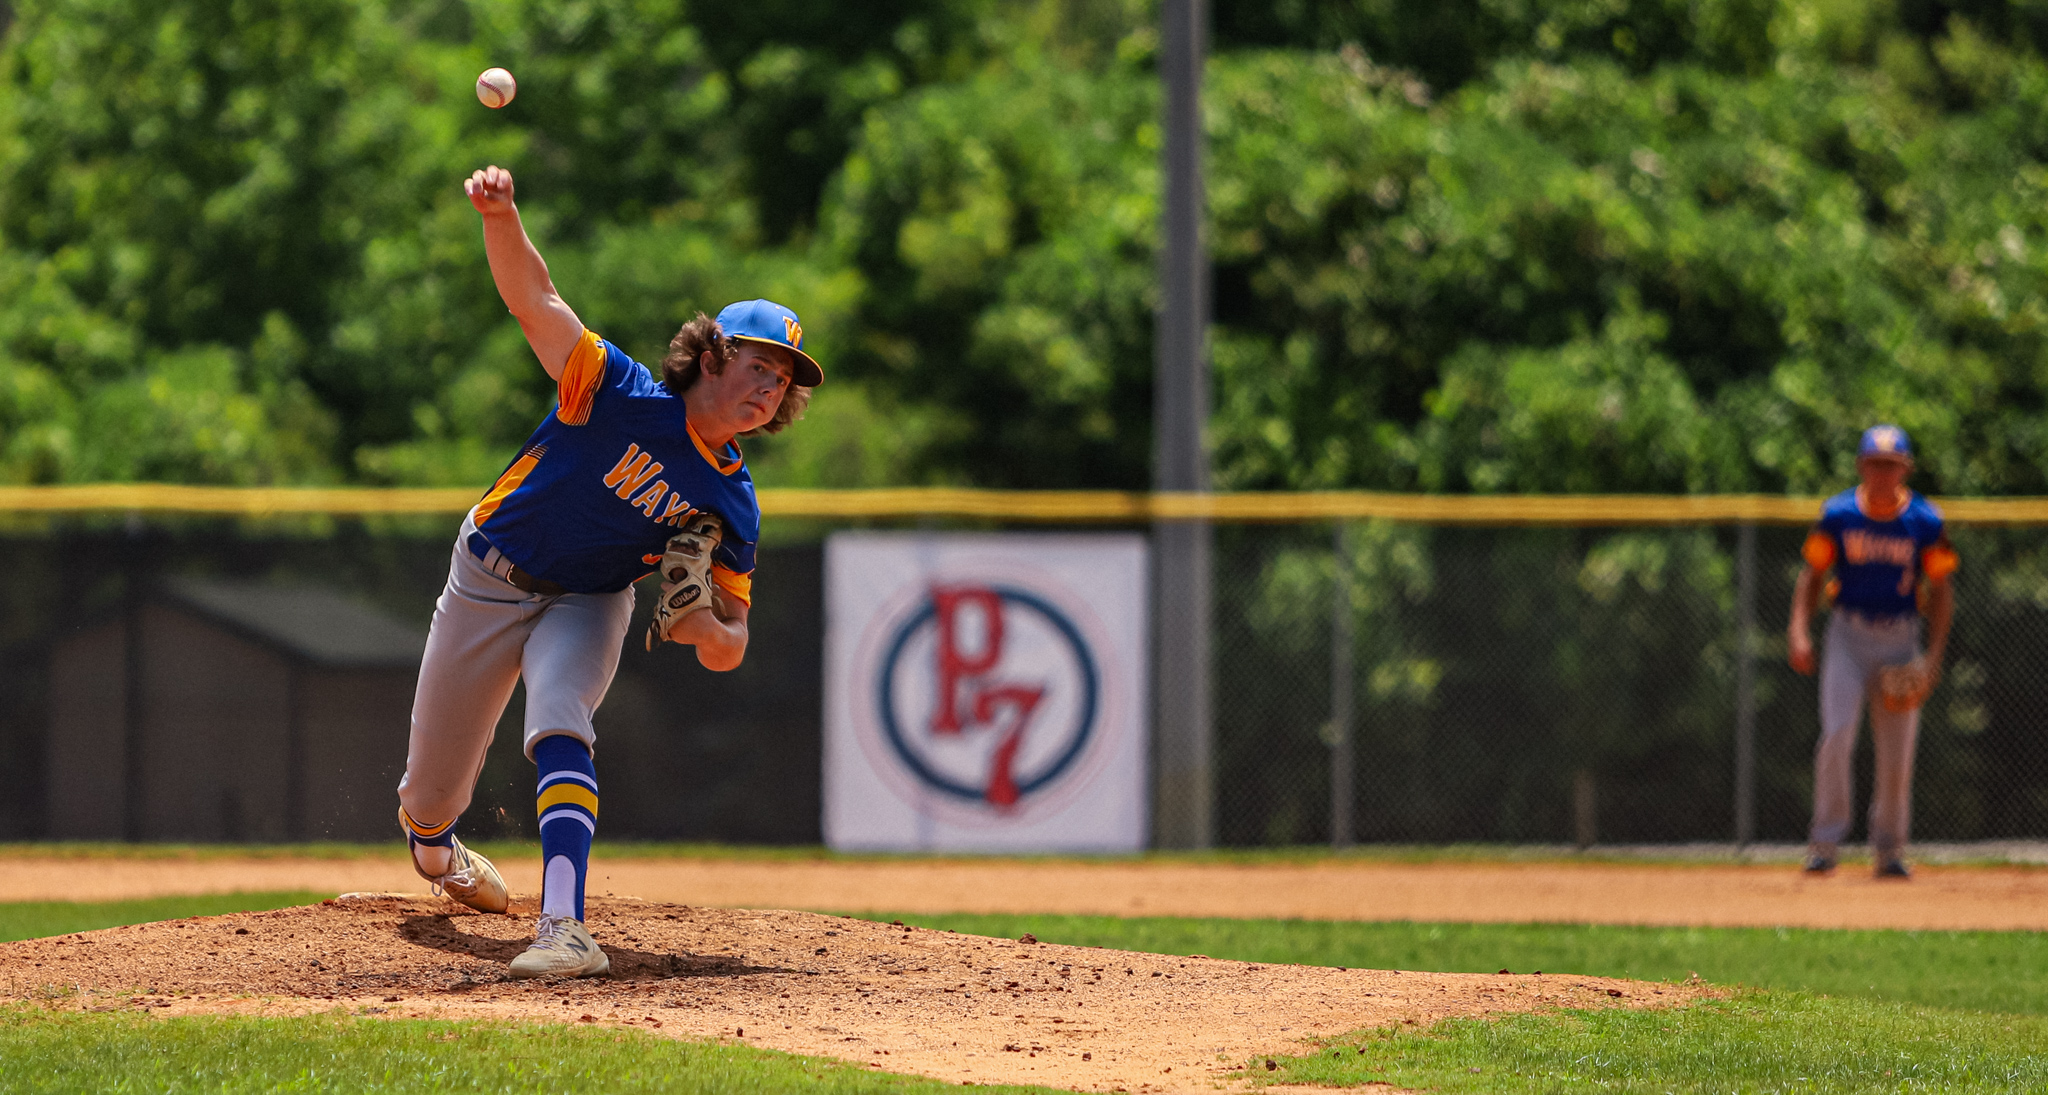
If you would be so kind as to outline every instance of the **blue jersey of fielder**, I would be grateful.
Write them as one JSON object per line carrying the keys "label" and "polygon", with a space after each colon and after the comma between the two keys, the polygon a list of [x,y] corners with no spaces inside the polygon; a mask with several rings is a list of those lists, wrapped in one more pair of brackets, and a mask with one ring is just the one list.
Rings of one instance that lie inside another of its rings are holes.
{"label": "blue jersey of fielder", "polygon": [[528,573],[577,593],[615,593],[654,570],[677,527],[694,511],[710,512],[723,520],[723,539],[713,555],[713,578],[727,595],[749,603],[760,515],[752,482],[736,443],[714,451],[690,428],[684,401],[668,391],[648,369],[587,329],[569,356],[558,380],[559,403],[472,512],[479,531],[498,551]]}
{"label": "blue jersey of fielder", "polygon": [[1942,580],[1955,571],[1959,560],[1948,540],[1940,510],[1915,492],[1905,507],[1890,520],[1877,521],[1864,514],[1853,488],[1826,500],[1820,520],[1806,539],[1802,554],[1807,564],[1819,573],[1834,565],[1839,585],[1835,603],[1869,617],[1888,618],[1916,614],[1918,585],[1921,577]]}

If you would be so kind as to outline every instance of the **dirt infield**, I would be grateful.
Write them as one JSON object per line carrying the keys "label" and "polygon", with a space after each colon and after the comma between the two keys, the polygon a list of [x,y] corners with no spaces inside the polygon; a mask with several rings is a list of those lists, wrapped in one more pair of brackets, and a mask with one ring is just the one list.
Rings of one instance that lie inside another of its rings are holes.
{"label": "dirt infield", "polygon": [[992,939],[803,913],[708,909],[619,899],[593,901],[589,923],[613,962],[613,977],[570,982],[509,982],[504,965],[531,939],[532,910],[515,904],[514,915],[485,915],[430,896],[372,895],[271,912],[189,919],[0,945],[5,998],[49,1000],[56,986],[69,1007],[141,1009],[155,1016],[198,1013],[293,1014],[334,1010],[411,1017],[524,1019],[628,1025],[673,1037],[718,1038],[954,1081],[1031,1083],[1088,1090],[1211,1091],[1254,1055],[1303,1051],[1305,1040],[1363,1028],[1555,1007],[1675,1006],[1709,989],[1578,976],[1419,974],[1268,965]]}
{"label": "dirt infield", "polygon": [[[1846,866],[1833,877],[1810,880],[1790,866],[1442,862],[1414,864],[1345,860],[1250,865],[1177,861],[827,860],[600,858],[592,862],[591,892],[702,906],[934,913],[1059,913],[1146,916],[1633,924],[1637,925],[2020,930],[2048,930],[2048,870],[2013,867],[1923,867],[1911,882],[1877,882],[1865,870]],[[339,859],[54,857],[0,858],[0,901],[121,899],[148,896],[272,890],[421,892],[425,887],[398,855]],[[538,890],[538,862],[523,856],[499,863],[514,891]]]}

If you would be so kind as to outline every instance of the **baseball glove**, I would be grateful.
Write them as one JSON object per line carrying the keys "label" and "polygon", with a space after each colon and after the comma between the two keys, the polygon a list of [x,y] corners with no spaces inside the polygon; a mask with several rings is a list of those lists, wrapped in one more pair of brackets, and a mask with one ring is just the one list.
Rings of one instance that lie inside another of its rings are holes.
{"label": "baseball glove", "polygon": [[658,643],[669,641],[670,632],[687,614],[711,607],[713,586],[711,573],[713,552],[722,539],[722,523],[716,515],[700,512],[690,516],[681,525],[682,530],[669,540],[659,566],[662,583],[660,600],[646,636],[645,645],[650,652]]}
{"label": "baseball glove", "polygon": [[1882,667],[1877,674],[1877,688],[1880,700],[1887,709],[1894,712],[1905,712],[1920,708],[1935,685],[1936,675],[1923,656],[1917,657],[1907,664]]}

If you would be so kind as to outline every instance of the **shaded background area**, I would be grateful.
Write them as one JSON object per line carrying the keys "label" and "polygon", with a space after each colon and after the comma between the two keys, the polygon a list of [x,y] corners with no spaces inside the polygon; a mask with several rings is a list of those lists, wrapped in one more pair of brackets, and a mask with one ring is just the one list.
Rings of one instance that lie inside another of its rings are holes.
{"label": "shaded background area", "polygon": [[[749,660],[732,674],[711,674],[683,648],[641,649],[649,599],[642,595],[614,685],[597,720],[607,836],[782,843],[817,842],[822,641],[817,625],[822,596],[822,549],[815,542],[761,551]],[[449,537],[430,527],[374,529],[360,522],[335,522],[287,533],[243,528],[232,522],[193,520],[116,525],[86,524],[0,540],[14,576],[0,602],[0,746],[29,773],[49,773],[64,750],[50,739],[70,689],[72,707],[118,692],[126,669],[117,652],[93,673],[71,644],[120,621],[133,589],[152,614],[179,601],[174,592],[195,579],[226,579],[296,593],[314,589],[342,597],[424,638],[449,560]],[[197,798],[200,812],[134,835],[147,839],[376,839],[393,832],[416,654],[391,704],[323,732],[347,739],[318,741],[303,772],[283,771],[285,722],[254,720],[235,732],[183,724],[135,763],[152,800]],[[491,750],[463,831],[482,836],[533,836],[533,769],[520,750],[523,696],[515,692]],[[296,833],[262,817],[247,801],[278,781],[303,785],[340,782],[376,802],[315,815]],[[32,777],[0,808],[0,840],[50,836],[64,781]],[[257,707],[244,660],[182,663],[177,672],[214,681],[187,681],[178,705],[190,716],[192,691],[247,692],[238,707]],[[235,799],[211,788],[200,795],[189,781],[261,762],[272,765]],[[52,677],[61,650],[88,667]],[[115,769],[130,763],[116,747],[98,761]],[[124,831],[119,817],[108,819],[104,835],[118,839]],[[282,621],[317,630],[323,620]]]}
{"label": "shaded background area", "polygon": [[[1355,839],[1370,842],[1724,842],[1733,838],[1736,629],[1733,528],[1628,529],[1437,528],[1361,522],[1348,537],[1349,602],[1335,596],[1335,532],[1329,524],[1230,525],[1219,528],[1216,579],[1217,841],[1225,846],[1296,845],[1330,840],[1332,632],[1337,603],[1351,612],[1356,719]],[[709,674],[681,649],[641,650],[646,597],[597,725],[606,837],[812,844],[819,840],[823,588],[820,528],[772,537],[761,558],[749,659],[733,674]],[[122,679],[119,663],[53,680],[57,653],[123,611],[129,588],[160,604],[163,592],[202,579],[328,591],[423,635],[447,565],[448,544],[435,522],[330,521],[284,530],[219,521],[75,522],[0,540],[15,579],[0,588],[0,746],[28,772],[48,772],[62,749],[51,737],[59,688],[95,695]],[[1963,561],[1948,676],[1924,713],[1914,835],[1935,841],[2048,836],[2048,685],[2034,669],[2048,653],[2048,561],[2033,529],[1958,529]],[[1758,536],[1757,838],[1802,840],[1810,798],[1815,683],[1782,667],[1782,630],[1801,530],[1765,527]],[[301,782],[374,772],[366,834],[309,826],[299,836],[380,839],[403,758],[404,696],[355,729],[355,744],[322,741],[328,770],[301,773]],[[513,698],[463,828],[479,836],[531,835],[531,768],[519,752],[520,697]],[[61,781],[30,779],[0,805],[0,840],[50,837]],[[188,731],[198,765],[254,767],[259,749]],[[222,818],[213,828],[140,834],[155,839],[278,839],[290,834]],[[1868,741],[1858,750],[1858,795],[1867,793]]]}

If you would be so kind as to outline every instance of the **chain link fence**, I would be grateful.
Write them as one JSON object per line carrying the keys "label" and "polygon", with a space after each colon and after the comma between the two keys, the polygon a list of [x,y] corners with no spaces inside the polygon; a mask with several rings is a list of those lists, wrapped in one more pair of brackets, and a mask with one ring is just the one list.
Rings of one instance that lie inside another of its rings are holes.
{"label": "chain link fence", "polygon": [[[1783,630],[1803,529],[1787,525],[1642,528],[1476,527],[1386,521],[1218,523],[1214,580],[1215,841],[1230,846],[1372,843],[1643,843],[1804,839],[1817,731],[1816,682],[1785,667]],[[755,656],[736,674],[709,674],[686,658],[647,654],[631,641],[599,724],[606,750],[606,836],[808,844],[818,838],[824,534],[849,522],[818,520],[771,526],[757,587]],[[55,661],[93,629],[182,580],[330,589],[423,634],[447,564],[452,518],[309,518],[267,523],[221,518],[64,518],[0,533],[12,580],[0,584],[0,745],[18,773],[51,770]],[[2048,551],[2033,528],[1974,526],[1952,532],[1963,559],[1947,674],[1923,716],[1915,799],[1915,839],[1965,841],[2048,837],[2048,687],[2036,667],[2048,661]],[[531,829],[529,774],[518,754],[514,700],[465,831],[516,836]],[[51,781],[45,777],[0,802],[0,840],[51,837]],[[115,827],[109,835],[161,839],[264,839],[245,803],[200,827],[165,835]],[[405,731],[401,720],[372,755],[375,785],[395,784]],[[78,688],[111,688],[129,668],[115,661]],[[153,762],[115,747],[104,764],[148,768]],[[1747,764],[1737,763],[1745,707],[1755,740]],[[1745,588],[1755,625],[1743,681]],[[1859,795],[1868,789],[1868,739],[1857,755]],[[1753,546],[1754,582],[1742,582],[1745,538]],[[295,840],[348,834],[284,832]]]}
{"label": "chain link fence", "polygon": [[[1803,528],[1753,529],[1752,682],[1744,687],[1742,548],[1738,528],[1607,529],[1434,527],[1376,522],[1344,526],[1225,526],[1218,529],[1217,641],[1218,841],[1229,846],[1367,842],[1642,843],[1805,839],[1818,726],[1816,682],[1786,667],[1784,632]],[[1915,793],[1915,837],[1949,842],[2048,836],[2048,687],[2037,668],[2048,655],[2048,566],[2038,534],[2028,529],[1961,528],[1952,537],[1964,559],[1946,676],[1922,715]],[[1738,724],[1746,706],[1754,728],[1753,761],[1738,765]],[[1867,734],[1857,752],[1859,796],[1867,794],[1871,761]],[[1738,802],[1745,767],[1754,792]]]}

